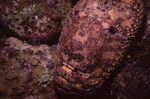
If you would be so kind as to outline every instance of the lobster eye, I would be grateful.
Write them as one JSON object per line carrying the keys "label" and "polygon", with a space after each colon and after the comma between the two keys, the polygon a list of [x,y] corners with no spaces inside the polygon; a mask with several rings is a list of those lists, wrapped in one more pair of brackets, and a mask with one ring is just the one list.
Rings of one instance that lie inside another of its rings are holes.
{"label": "lobster eye", "polygon": [[116,29],[112,26],[111,25],[108,31],[109,33],[113,35],[114,34],[117,32],[117,29]]}
{"label": "lobster eye", "polygon": [[75,16],[78,16],[79,12],[78,10],[75,10]]}

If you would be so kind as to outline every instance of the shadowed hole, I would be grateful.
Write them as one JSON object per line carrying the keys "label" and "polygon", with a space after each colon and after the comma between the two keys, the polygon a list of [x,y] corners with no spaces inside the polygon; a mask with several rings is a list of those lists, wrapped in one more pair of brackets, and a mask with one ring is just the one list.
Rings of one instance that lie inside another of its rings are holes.
{"label": "shadowed hole", "polygon": [[106,4],[111,0],[105,0],[104,3],[105,4]]}

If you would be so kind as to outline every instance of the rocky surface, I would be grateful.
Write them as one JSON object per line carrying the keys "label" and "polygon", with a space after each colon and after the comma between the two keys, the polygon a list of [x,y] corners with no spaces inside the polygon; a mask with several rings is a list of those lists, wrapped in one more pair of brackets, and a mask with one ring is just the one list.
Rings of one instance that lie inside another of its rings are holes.
{"label": "rocky surface", "polygon": [[[9,31],[11,35],[16,35],[20,37],[21,39],[25,39],[27,41],[31,43],[40,42],[48,40],[52,43],[57,42],[58,38],[59,38],[62,27],[65,22],[66,17],[69,10],[67,10],[69,6],[67,6],[65,4],[63,0],[21,0],[0,0],[0,24],[8,29],[10,29],[10,31]],[[68,4],[69,5],[69,1]]]}
{"label": "rocky surface", "polygon": [[0,98],[3,99],[50,99],[48,98],[53,99],[55,98],[55,94],[53,84],[52,82],[53,78],[53,68],[54,64],[53,61],[53,56],[55,53],[56,47],[55,45],[51,47],[50,47],[46,45],[35,46],[29,45],[26,43],[25,43],[15,38],[11,37],[7,39],[5,44],[8,46],[2,48],[0,51]]}

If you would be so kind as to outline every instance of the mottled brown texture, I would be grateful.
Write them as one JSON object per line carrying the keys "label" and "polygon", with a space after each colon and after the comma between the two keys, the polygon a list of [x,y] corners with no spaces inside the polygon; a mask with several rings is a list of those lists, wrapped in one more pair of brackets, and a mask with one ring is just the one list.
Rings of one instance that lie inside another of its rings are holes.
{"label": "mottled brown texture", "polygon": [[111,72],[115,70],[123,57],[127,47],[130,45],[130,38],[134,37],[135,34],[140,26],[143,15],[143,3],[139,0],[80,0],[70,13],[67,21],[63,29],[61,37],[59,41],[57,53],[57,65],[55,69],[54,79],[56,86],[56,88],[60,91],[73,94],[75,93],[78,94],[93,92],[96,88],[101,86],[106,79],[111,75]]}
{"label": "mottled brown texture", "polygon": [[48,40],[53,44],[56,39],[58,39],[66,18],[67,14],[67,8],[69,8],[65,5],[63,0],[0,0],[0,25],[4,26],[13,31],[14,33],[11,32],[9,35],[16,35],[20,37],[22,39],[24,39],[29,42],[29,41],[34,44],[37,42],[43,41],[47,41]]}

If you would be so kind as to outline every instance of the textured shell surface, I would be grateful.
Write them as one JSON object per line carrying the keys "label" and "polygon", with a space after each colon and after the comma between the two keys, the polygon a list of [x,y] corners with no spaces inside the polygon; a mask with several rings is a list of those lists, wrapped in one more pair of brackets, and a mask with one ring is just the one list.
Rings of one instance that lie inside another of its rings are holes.
{"label": "textured shell surface", "polygon": [[64,92],[73,94],[94,92],[95,89],[103,85],[104,81],[110,76],[112,71],[114,71],[117,67],[122,58],[123,58],[127,48],[130,44],[130,38],[133,38],[137,32],[138,28],[139,28],[142,21],[143,13],[143,4],[141,0],[80,0],[77,4],[72,10],[69,14],[68,19],[63,29],[59,42],[57,52],[57,56],[56,60],[58,65],[55,67],[54,78],[55,83],[58,90]]}

